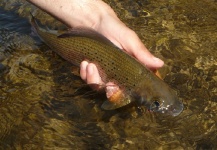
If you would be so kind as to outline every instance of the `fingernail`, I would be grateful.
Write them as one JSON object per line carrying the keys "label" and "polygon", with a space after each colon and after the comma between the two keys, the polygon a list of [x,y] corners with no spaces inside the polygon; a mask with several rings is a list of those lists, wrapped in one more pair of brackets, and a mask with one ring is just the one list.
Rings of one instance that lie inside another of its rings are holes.
{"label": "fingernail", "polygon": [[88,74],[91,75],[93,74],[94,70],[93,66],[91,64],[88,68]]}
{"label": "fingernail", "polygon": [[161,64],[163,65],[164,63],[162,60],[156,57],[153,57],[153,59],[156,63]]}

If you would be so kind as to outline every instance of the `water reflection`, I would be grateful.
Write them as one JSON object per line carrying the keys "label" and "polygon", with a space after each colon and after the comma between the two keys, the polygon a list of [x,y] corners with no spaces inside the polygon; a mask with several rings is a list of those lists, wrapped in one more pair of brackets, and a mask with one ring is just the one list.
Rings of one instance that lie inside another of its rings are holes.
{"label": "water reflection", "polygon": [[[1,0],[0,19],[0,59],[1,63],[0,68],[0,116],[1,120],[0,127],[0,141],[1,149],[47,149],[51,148],[80,149],[216,149],[217,133],[216,125],[217,119],[217,63],[215,59],[217,56],[216,50],[217,44],[217,6],[215,1],[210,1],[204,0],[187,2],[169,1],[153,1],[111,0],[107,1],[115,10],[121,19],[138,33],[141,38],[150,50],[158,56],[164,59],[166,64],[170,67],[171,72],[166,76],[165,81],[177,91],[185,106],[185,109],[182,114],[176,117],[170,117],[148,112],[143,108],[140,109],[133,105],[117,110],[111,111],[101,111],[100,106],[104,97],[93,93],[89,94],[90,89],[82,88],[84,84],[79,78],[71,73],[71,65],[52,53],[49,48],[36,42],[31,35],[31,30],[27,18],[30,10],[34,12],[35,8],[23,1],[18,2],[14,0],[7,1]],[[47,24],[55,22],[52,18],[42,19],[45,15],[40,11],[35,11],[38,18]],[[60,23],[56,23],[54,28],[61,27]],[[26,18],[21,18],[13,12],[15,12]],[[5,11],[5,9],[12,10],[14,11]],[[87,96],[81,96],[87,93]]]}

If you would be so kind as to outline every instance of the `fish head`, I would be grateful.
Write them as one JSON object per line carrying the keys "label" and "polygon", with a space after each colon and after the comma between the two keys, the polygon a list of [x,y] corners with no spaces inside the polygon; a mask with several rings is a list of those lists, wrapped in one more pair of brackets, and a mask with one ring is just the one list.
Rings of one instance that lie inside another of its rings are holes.
{"label": "fish head", "polygon": [[172,102],[168,102],[168,100],[161,97],[154,97],[149,101],[152,102],[148,104],[148,109],[153,112],[158,112],[169,115],[174,116],[178,116],[183,110],[183,106],[182,102],[180,102],[175,96]]}
{"label": "fish head", "polygon": [[133,96],[136,102],[140,104],[138,105],[144,105],[149,111],[153,112],[157,112],[168,115],[174,116],[178,116],[183,110],[183,103],[181,102],[176,94],[176,92],[172,89],[165,83],[161,80],[160,81],[151,83],[145,82],[141,84],[140,84],[134,92]]}

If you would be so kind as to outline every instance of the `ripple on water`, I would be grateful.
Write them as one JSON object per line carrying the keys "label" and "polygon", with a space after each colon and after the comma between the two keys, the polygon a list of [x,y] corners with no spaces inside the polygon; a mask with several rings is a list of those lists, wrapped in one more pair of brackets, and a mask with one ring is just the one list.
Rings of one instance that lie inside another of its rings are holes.
{"label": "ripple on water", "polygon": [[[78,149],[216,149],[217,133],[216,123],[217,121],[217,109],[216,105],[217,99],[217,69],[216,59],[217,55],[216,50],[217,36],[216,15],[217,13],[216,2],[203,0],[195,1],[147,1],[129,0],[125,1],[121,0],[106,0],[115,10],[121,19],[129,26],[134,29],[149,49],[159,57],[164,59],[165,63],[170,67],[171,71],[167,74],[165,81],[171,86],[176,89],[184,103],[185,109],[181,115],[174,118],[148,112],[143,108],[138,108],[134,105],[122,109],[109,112],[102,111],[100,107],[103,97],[99,96],[90,96],[84,97],[74,93],[84,84],[79,78],[72,75],[70,71],[71,65],[58,57],[53,55],[47,47],[35,44],[36,41],[30,37],[31,30],[27,18],[29,15],[29,10],[33,10],[44,24],[58,25],[58,23],[40,11],[34,11],[34,8],[22,0],[18,4],[16,0],[0,0],[3,9],[12,9],[25,18],[20,18],[16,14],[0,9],[0,24],[2,28],[0,30],[0,59],[3,72],[0,72],[0,147],[6,149],[14,148],[41,149],[64,148],[69,149],[73,148]],[[84,89],[84,93],[90,91]],[[24,5],[17,5],[21,2]]]}

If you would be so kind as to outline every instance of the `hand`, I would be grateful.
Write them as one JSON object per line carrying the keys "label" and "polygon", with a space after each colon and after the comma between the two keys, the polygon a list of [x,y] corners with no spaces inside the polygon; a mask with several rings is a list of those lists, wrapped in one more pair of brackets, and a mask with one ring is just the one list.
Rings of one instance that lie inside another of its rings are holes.
{"label": "hand", "polygon": [[[114,12],[107,4],[103,3],[102,2],[100,8],[104,8],[105,13],[99,22],[95,23],[93,27],[96,31],[100,33],[106,37],[117,46],[136,58],[142,63],[152,70],[155,70],[163,66],[163,61],[153,56],[147,49],[143,44],[136,34],[135,32],[128,28],[125,24],[120,21]],[[87,82],[87,84],[91,84],[96,83],[102,85],[107,83],[103,83],[99,75],[98,71],[96,67],[93,63],[88,63],[87,61],[83,61],[80,66],[80,75],[83,80]],[[113,83],[109,83],[110,86]]]}
{"label": "hand", "polygon": [[[92,28],[103,35],[107,38],[117,46],[125,51],[129,54],[133,56],[150,69],[155,70],[163,66],[163,61],[153,56],[147,49],[143,44],[134,31],[130,29],[122,22],[118,18],[112,8],[101,0],[54,0],[56,1],[50,0],[27,0],[36,5],[45,11],[57,18],[70,27],[75,27],[79,26],[88,27]],[[103,83],[99,75],[98,71],[96,67],[93,63],[88,63],[87,61],[83,61],[80,66],[80,75],[83,80],[87,82],[87,84],[91,84],[110,85],[108,86],[113,88],[107,89],[107,96],[110,97],[114,91],[112,90],[119,88],[114,86],[110,86],[114,83]]]}

